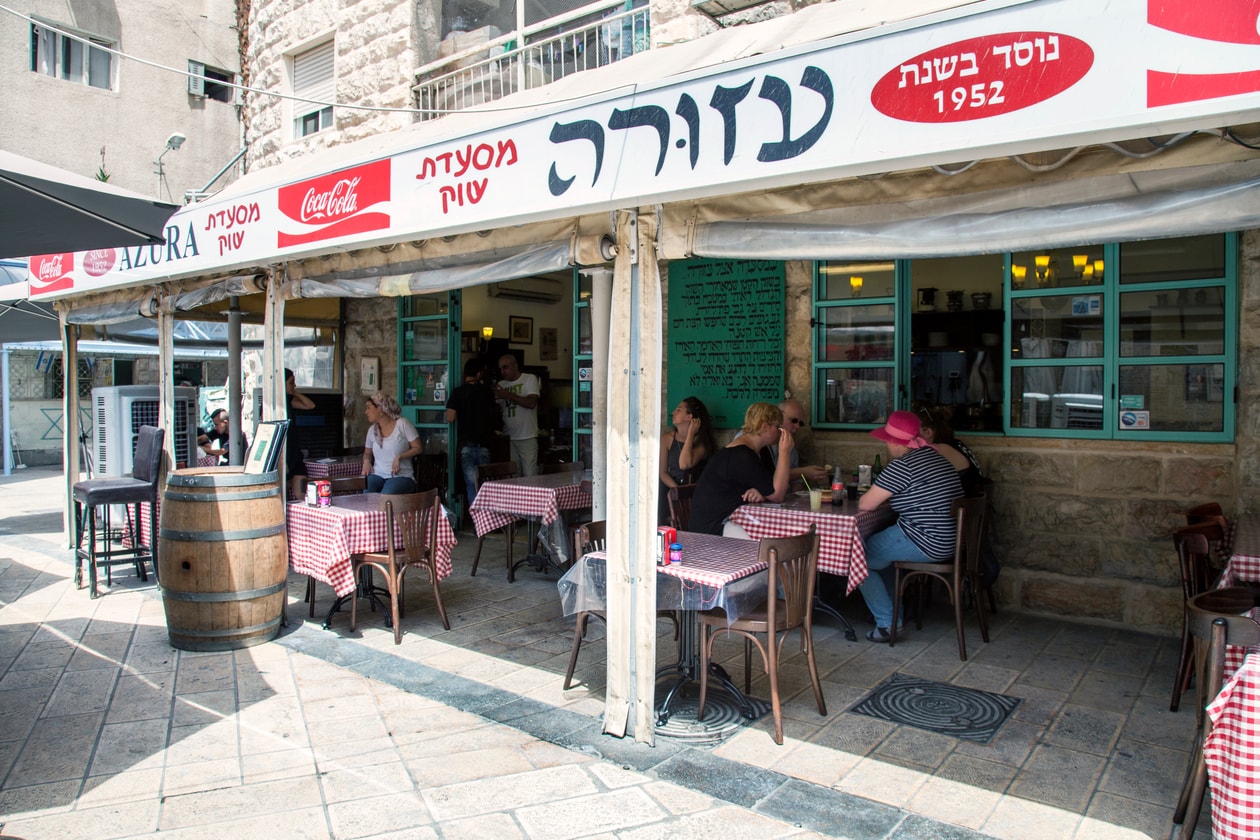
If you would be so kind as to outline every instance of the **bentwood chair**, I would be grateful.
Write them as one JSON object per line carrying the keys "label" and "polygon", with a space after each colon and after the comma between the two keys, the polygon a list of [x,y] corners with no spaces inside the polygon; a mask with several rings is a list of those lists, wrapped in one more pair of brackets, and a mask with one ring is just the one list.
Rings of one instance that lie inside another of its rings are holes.
{"label": "bentwood chair", "polygon": [[[587,553],[606,549],[606,520],[597,520],[581,526],[574,530],[573,543],[573,555],[575,562]],[[566,690],[570,688],[579,652],[587,630],[589,619],[594,618],[606,624],[606,613],[600,610],[579,611],[576,617],[574,634],[563,686]],[[678,637],[679,624],[676,612],[672,610],[658,610],[657,619],[665,618],[674,623],[676,641]]]}
{"label": "bentwood chair", "polygon": [[[390,598],[394,639],[396,645],[401,643],[401,618],[404,607],[404,583],[406,571],[413,568],[420,568],[428,575],[439,615],[446,631],[450,626],[441,597],[437,566],[437,545],[438,517],[443,515],[438,491],[434,489],[419,493],[400,495],[382,495],[381,508],[386,511],[390,536],[388,551],[357,556],[353,562],[353,570],[357,580],[363,566],[369,566],[383,574]],[[350,629],[353,633],[356,628],[358,597],[351,599]],[[395,547],[393,536],[395,530],[402,535],[402,549]]]}
{"label": "bentwood chair", "polygon": [[744,664],[745,694],[751,690],[751,648],[756,645],[769,678],[776,744],[783,745],[783,734],[779,674],[783,642],[793,630],[799,631],[819,712],[823,717],[827,714],[814,654],[812,634],[812,609],[820,540],[812,524],[808,532],[800,536],[776,539],[762,539],[759,544],[760,559],[768,564],[767,600],[758,608],[731,620],[721,607],[698,612],[701,629],[700,691],[696,718],[701,721],[705,710],[713,644],[717,638],[714,631],[743,636],[745,643]]}
{"label": "bentwood chair", "polygon": [[[480,465],[476,466],[476,475],[477,487],[480,488],[485,482],[512,478],[517,475],[516,463],[508,461]],[[520,521],[515,519],[500,529],[506,536],[507,567],[510,572],[513,565],[513,542]],[[471,576],[475,576],[477,571],[482,550],[487,534],[479,537],[476,553],[471,571]]]}
{"label": "bentwood chair", "polygon": [[[133,564],[139,579],[147,581],[145,562],[150,562],[157,577],[157,499],[163,456],[164,429],[142,425],[138,432],[132,476],[126,477],[89,479],[73,485],[75,508],[76,588],[82,588],[83,566],[88,566],[90,577],[90,598],[99,598],[97,570],[100,565],[106,567],[107,585],[112,585],[112,566],[122,564]],[[110,521],[110,505],[133,506],[123,514],[130,533],[130,548],[114,547]],[[149,545],[142,544],[139,517],[141,503],[149,503],[150,533]],[[83,546],[85,526],[87,531],[87,547]]]}
{"label": "bentwood chair", "polygon": [[689,518],[692,499],[696,488],[696,484],[687,484],[670,488],[668,494],[668,502],[670,514],[671,526],[679,531],[688,531]]}
{"label": "bentwood chair", "polygon": [[1208,535],[1208,540],[1212,547],[1214,556],[1220,566],[1227,563],[1232,551],[1233,530],[1230,525],[1220,504],[1215,502],[1209,502],[1192,507],[1186,511],[1186,520],[1188,525],[1211,524],[1215,525],[1219,530]]}
{"label": "bentwood chair", "polygon": [[1211,520],[1177,529],[1172,536],[1179,563],[1183,596],[1183,621],[1181,653],[1175,676],[1169,710],[1178,711],[1181,697],[1189,687],[1193,662],[1193,637],[1190,631],[1190,603],[1194,597],[1212,588],[1215,574],[1212,568],[1210,542],[1221,534],[1219,525]]}
{"label": "bentwood chair", "polygon": [[1248,587],[1230,587],[1203,592],[1191,599],[1188,606],[1188,624],[1193,639],[1197,690],[1198,733],[1187,772],[1172,822],[1183,825],[1178,837],[1188,840],[1194,835],[1207,783],[1207,773],[1203,746],[1212,729],[1212,721],[1205,709],[1220,692],[1224,681],[1225,650],[1228,645],[1249,647],[1260,643],[1260,626],[1246,614],[1255,606],[1255,597]]}
{"label": "bentwood chair", "polygon": [[908,584],[917,580],[920,584],[916,623],[917,629],[922,629],[924,586],[934,579],[944,584],[950,596],[954,609],[956,631],[960,660],[967,661],[966,646],[963,618],[964,593],[969,593],[977,615],[983,641],[989,643],[987,615],[980,597],[978,582],[979,560],[986,524],[987,500],[985,496],[957,498],[951,504],[951,517],[956,525],[954,557],[952,561],[928,563],[897,561],[892,564],[895,572],[895,593],[889,645],[895,644],[901,602]]}

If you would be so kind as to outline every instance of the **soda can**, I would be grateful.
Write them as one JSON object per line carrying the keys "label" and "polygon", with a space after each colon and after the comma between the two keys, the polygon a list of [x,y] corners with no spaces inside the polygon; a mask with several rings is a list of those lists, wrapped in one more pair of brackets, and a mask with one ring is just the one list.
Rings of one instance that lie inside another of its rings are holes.
{"label": "soda can", "polygon": [[326,480],[320,480],[316,482],[317,494],[317,502],[318,506],[330,506],[332,493],[331,488],[331,482]]}

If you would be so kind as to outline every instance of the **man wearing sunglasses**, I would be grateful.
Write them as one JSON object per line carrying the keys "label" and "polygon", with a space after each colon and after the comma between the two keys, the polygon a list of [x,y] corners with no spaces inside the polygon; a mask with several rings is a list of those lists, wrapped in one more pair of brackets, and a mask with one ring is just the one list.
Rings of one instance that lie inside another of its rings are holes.
{"label": "man wearing sunglasses", "polygon": [[[831,486],[826,466],[816,465],[800,466],[799,461],[799,446],[795,446],[790,454],[790,478],[792,483],[803,479],[811,487],[817,489]],[[777,405],[783,414],[783,428],[791,434],[794,439],[799,430],[806,427],[805,413],[801,404],[792,398],[781,402]],[[776,442],[764,448],[761,452],[762,463],[772,475],[778,462],[779,447]]]}

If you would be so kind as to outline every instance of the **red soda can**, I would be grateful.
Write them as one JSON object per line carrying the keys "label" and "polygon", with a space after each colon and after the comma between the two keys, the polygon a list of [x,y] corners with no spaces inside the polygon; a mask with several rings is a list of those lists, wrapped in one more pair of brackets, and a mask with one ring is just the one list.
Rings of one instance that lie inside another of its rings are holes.
{"label": "red soda can", "polygon": [[320,506],[331,506],[331,482],[326,480],[320,480],[316,482],[317,494],[317,504]]}

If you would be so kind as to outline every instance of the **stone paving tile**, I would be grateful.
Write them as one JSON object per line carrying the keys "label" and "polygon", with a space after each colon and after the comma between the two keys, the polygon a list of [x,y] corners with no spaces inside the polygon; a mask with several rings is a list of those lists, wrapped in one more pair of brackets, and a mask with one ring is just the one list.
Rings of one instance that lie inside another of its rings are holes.
{"label": "stone paving tile", "polygon": [[527,836],[511,815],[496,813],[477,816],[465,819],[444,821],[438,824],[443,840],[484,840],[489,837],[498,840],[524,840]]}
{"label": "stone paving tile", "polygon": [[1125,720],[1125,715],[1118,712],[1109,712],[1085,706],[1068,703],[1062,709],[1044,736],[1044,742],[1071,749],[1088,752],[1098,755],[1107,755],[1111,753]]}
{"label": "stone paving tile", "polygon": [[535,765],[522,749],[514,747],[495,748],[460,752],[458,761],[446,760],[442,755],[434,755],[408,760],[406,766],[420,788],[440,787],[487,777],[489,767],[494,774],[513,775],[535,769]]}
{"label": "stone paving tile", "polygon": [[594,794],[599,791],[588,775],[576,766],[560,766],[520,774],[491,777],[422,790],[423,797],[435,819],[444,820],[466,817],[529,806],[535,802]]}
{"label": "stone paving tile", "polygon": [[862,760],[835,785],[836,789],[874,801],[901,808],[913,798],[930,776],[920,771],[897,766],[869,757]]}
{"label": "stone paving tile", "polygon": [[771,838],[808,836],[795,826],[777,819],[727,805],[692,814],[680,816],[668,821],[645,827],[618,832],[616,837],[626,840],[661,840],[680,837],[720,837],[724,840],[767,840]]}
{"label": "stone paving tile", "polygon": [[1037,747],[1011,787],[1009,793],[1027,800],[1044,803],[1080,813],[1087,807],[1105,764],[1105,759],[1096,755],[1046,744]]}
{"label": "stone paving tile", "polygon": [[19,785],[7,785],[0,793],[0,813],[13,820],[70,810],[75,803],[75,799],[83,785],[81,779],[76,778],[67,780]]}
{"label": "stone paving tile", "polygon": [[134,769],[161,767],[166,759],[164,753],[168,737],[168,727],[165,721],[144,720],[140,721],[108,724],[102,727],[89,770],[89,775],[104,775],[115,774]]}
{"label": "stone paving tile", "polygon": [[928,779],[907,804],[914,813],[952,824],[976,830],[980,828],[1001,799],[1001,793],[978,790],[974,786],[934,776]]}
{"label": "stone paving tile", "polygon": [[43,713],[43,717],[53,717],[63,715],[78,715],[88,712],[102,712],[108,707],[111,695],[120,673],[118,668],[112,668],[84,671],[67,671],[63,673],[46,704]]}
{"label": "stone paving tile", "polygon": [[240,761],[243,784],[250,784],[261,781],[268,781],[312,775],[316,772],[314,753],[309,748],[294,748],[261,753],[243,754]]}
{"label": "stone paving tile", "polygon": [[529,836],[554,838],[558,840],[581,837],[600,832],[619,832],[660,821],[669,814],[639,787],[632,787],[627,789],[570,798],[519,808],[514,814]]}
{"label": "stone paving tile", "polygon": [[171,718],[174,680],[173,672],[132,675],[124,672],[119,678],[110,701],[106,719],[107,723],[117,723],[142,720],[150,721],[161,720],[164,727]]}
{"label": "stone paving tile", "polygon": [[1098,787],[1100,791],[1136,799],[1159,805],[1177,801],[1189,761],[1189,753],[1148,744],[1125,742],[1112,755]]}
{"label": "stone paving tile", "polygon": [[282,837],[286,840],[328,840],[332,837],[324,809],[319,807],[308,807],[261,815],[255,815],[234,819],[230,816],[218,815],[204,823],[182,828],[164,828],[159,835],[165,840],[205,840],[210,836],[226,838],[271,838]]}
{"label": "stone paving tile", "polygon": [[10,771],[9,777],[28,785],[46,782],[81,779],[93,750],[103,715],[99,714],[53,716],[37,721],[20,756]]}
{"label": "stone paving tile", "polygon": [[337,838],[357,838],[373,836],[388,832],[409,829],[432,822],[432,818],[421,796],[413,791],[370,798],[365,797],[327,805],[328,817]]}
{"label": "stone paving tile", "polygon": [[240,814],[276,814],[302,808],[320,806],[322,802],[318,782],[314,777],[270,781],[247,786],[233,786],[202,790],[164,797],[159,828],[165,830],[212,823],[226,816]]}
{"label": "stone paving tile", "polygon": [[117,803],[104,806],[24,819],[16,819],[5,823],[5,831],[15,837],[34,838],[56,838],[60,840],[103,840],[152,833],[158,826],[159,803],[157,798],[130,802]]}
{"label": "stone paving tile", "polygon": [[415,785],[406,765],[398,760],[392,760],[386,754],[378,764],[361,766],[350,769],[339,769],[321,773],[320,780],[325,802],[330,803],[413,791]]}
{"label": "stone paving tile", "polygon": [[982,828],[985,833],[1001,840],[1070,840],[1081,822],[1080,815],[1040,803],[1032,802],[1012,796],[1005,796],[998,804]]}
{"label": "stone paving tile", "polygon": [[168,765],[165,770],[162,790],[165,797],[219,788],[239,787],[242,779],[240,759],[235,757],[201,761],[194,764]]}

